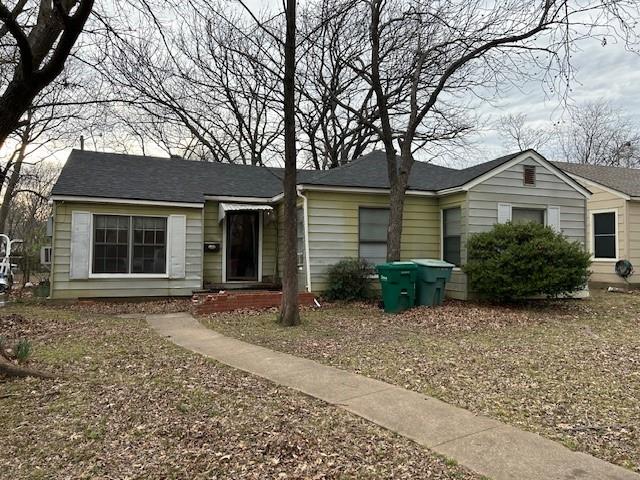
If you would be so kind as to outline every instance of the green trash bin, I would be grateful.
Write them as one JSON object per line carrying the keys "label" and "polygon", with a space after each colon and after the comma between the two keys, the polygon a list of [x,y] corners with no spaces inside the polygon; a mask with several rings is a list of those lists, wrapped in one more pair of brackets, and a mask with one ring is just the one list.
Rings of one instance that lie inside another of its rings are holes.
{"label": "green trash bin", "polygon": [[444,299],[446,283],[450,280],[452,270],[456,265],[440,260],[430,259],[415,259],[411,261],[417,265],[416,296],[416,305],[424,305],[428,306],[441,305]]}
{"label": "green trash bin", "polygon": [[382,294],[384,309],[386,313],[397,313],[409,309],[415,305],[415,287],[417,268],[417,264],[410,262],[391,262],[382,264],[376,265],[376,269],[378,273],[382,289]]}

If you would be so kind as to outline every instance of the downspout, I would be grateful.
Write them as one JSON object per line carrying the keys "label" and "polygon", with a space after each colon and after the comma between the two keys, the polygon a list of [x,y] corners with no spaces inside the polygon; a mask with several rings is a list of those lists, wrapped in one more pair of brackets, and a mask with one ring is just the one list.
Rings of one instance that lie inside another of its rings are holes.
{"label": "downspout", "polygon": [[310,260],[309,237],[308,207],[308,200],[306,196],[302,194],[302,190],[299,186],[297,190],[297,194],[303,201],[303,209],[304,231],[305,264],[306,276],[306,288],[307,292],[312,292],[311,283]]}

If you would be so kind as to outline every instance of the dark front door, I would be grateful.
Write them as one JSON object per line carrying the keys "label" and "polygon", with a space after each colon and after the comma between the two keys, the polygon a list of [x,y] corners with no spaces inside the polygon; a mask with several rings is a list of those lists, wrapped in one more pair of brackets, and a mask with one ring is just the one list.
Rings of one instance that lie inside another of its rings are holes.
{"label": "dark front door", "polygon": [[259,221],[258,212],[227,212],[226,219],[227,223],[226,242],[226,281],[258,281],[258,275]]}

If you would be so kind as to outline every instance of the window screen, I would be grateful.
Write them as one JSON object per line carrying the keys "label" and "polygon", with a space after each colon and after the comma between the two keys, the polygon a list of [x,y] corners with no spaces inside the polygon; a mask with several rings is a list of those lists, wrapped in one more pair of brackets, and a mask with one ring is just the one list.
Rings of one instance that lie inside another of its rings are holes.
{"label": "window screen", "polygon": [[544,210],[538,209],[532,209],[512,208],[512,223],[516,224],[531,223],[544,224]]}
{"label": "window screen", "polygon": [[443,260],[458,266],[461,264],[461,208],[454,208],[443,210]]}
{"label": "window screen", "polygon": [[608,212],[593,214],[594,249],[594,258],[616,258],[616,226],[615,224],[616,216],[615,212]]}
{"label": "window screen", "polygon": [[383,208],[367,208],[363,207],[359,209],[359,256],[373,264],[382,263],[386,261],[387,251],[387,233],[389,221],[389,209]]}

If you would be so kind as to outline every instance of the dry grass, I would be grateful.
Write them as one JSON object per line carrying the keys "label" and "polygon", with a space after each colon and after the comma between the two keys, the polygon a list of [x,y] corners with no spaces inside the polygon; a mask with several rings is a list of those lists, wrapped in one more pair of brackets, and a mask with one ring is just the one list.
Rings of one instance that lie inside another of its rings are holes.
{"label": "dry grass", "polygon": [[398,316],[386,315],[371,305],[330,306],[321,310],[304,312],[304,324],[296,329],[275,326],[273,313],[251,314],[218,314],[203,319],[204,323],[220,332],[275,349],[310,358],[409,388],[562,442],[568,446],[640,472],[640,294],[613,294],[596,292],[593,300],[546,302],[507,308],[451,301],[438,309],[420,308]]}
{"label": "dry grass", "polygon": [[41,306],[16,306],[0,310],[0,334],[12,338],[27,336],[35,346],[32,366],[69,375],[54,381],[33,380],[0,381],[0,477],[5,478],[139,478],[143,479],[196,478],[283,478],[310,479],[337,478],[399,478],[468,479],[479,478],[450,461],[427,452],[415,444],[334,407],[187,352],[156,336],[142,320],[124,319],[60,308],[48,309]]}

